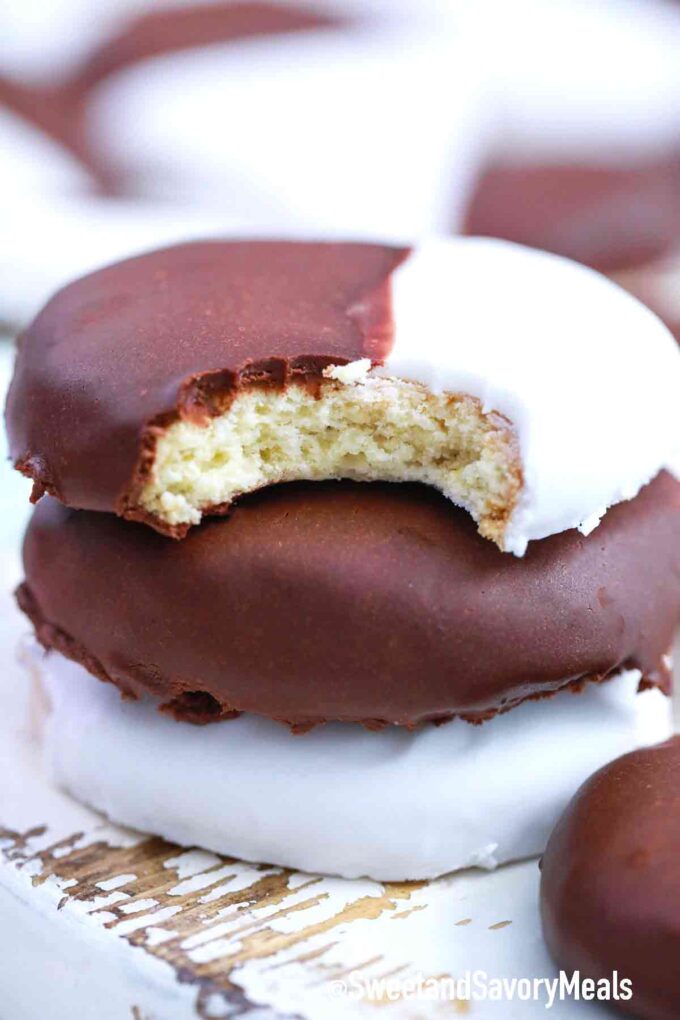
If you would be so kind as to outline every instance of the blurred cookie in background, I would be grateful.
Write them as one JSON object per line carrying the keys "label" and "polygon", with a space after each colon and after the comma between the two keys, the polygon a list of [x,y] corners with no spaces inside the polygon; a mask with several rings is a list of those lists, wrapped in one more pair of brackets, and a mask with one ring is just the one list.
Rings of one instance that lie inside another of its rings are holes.
{"label": "blurred cookie in background", "polygon": [[651,308],[666,324],[680,344],[680,245],[674,253],[663,259],[641,268],[611,275],[613,279],[632,293]]}
{"label": "blurred cookie in background", "polygon": [[51,136],[86,169],[83,183],[57,202],[27,195],[20,203],[12,179],[0,200],[0,216],[10,241],[0,259],[0,315],[8,321],[24,322],[51,291],[74,276],[141,249],[180,239],[218,235],[377,237],[396,241],[447,230],[459,221],[477,171],[490,122],[487,68],[473,43],[466,5],[435,0],[360,3],[355,0],[248,3],[170,1],[160,4],[108,2],[96,27],[82,0],[60,0],[42,12],[0,12],[0,31],[12,38],[0,67],[22,98],[24,119],[45,133],[45,110],[55,113]]}
{"label": "blurred cookie in background", "polygon": [[565,255],[607,272],[639,266],[665,255],[680,239],[680,10],[666,3],[608,0],[594,5],[583,0],[558,0],[548,5],[532,0],[526,0],[509,10],[497,3],[483,8],[492,19],[499,48],[491,58],[498,87],[500,116],[496,137],[470,201],[464,227],[466,233],[498,236]]}
{"label": "blurred cookie in background", "polygon": [[[18,85],[0,74],[0,193],[15,200],[23,196],[29,197],[38,194],[54,195],[85,192],[93,187],[94,181],[85,164],[59,140],[63,115],[57,104],[39,103],[38,92]],[[43,106],[39,120],[33,117],[33,106]]]}
{"label": "blurred cookie in background", "polygon": [[[154,15],[129,26],[125,46],[114,40],[92,59],[85,123],[88,140],[110,168],[121,192],[211,208],[247,219],[253,229],[399,238],[448,229],[452,219],[457,220],[477,168],[484,133],[486,72],[468,41],[463,5],[428,1],[421,4],[397,4],[390,14],[385,5],[323,4],[301,21],[303,8],[275,6],[279,18],[298,19],[296,31],[242,34],[240,39],[185,37],[181,46],[167,27],[169,17],[192,19],[199,8]],[[134,39],[135,60],[120,61],[121,48],[131,52]],[[160,43],[160,25],[165,18],[164,47]]]}
{"label": "blurred cookie in background", "polygon": [[0,146],[4,151],[0,213],[7,244],[0,256],[0,320],[24,322],[52,290],[72,277],[144,247],[202,235],[376,238],[398,243],[428,234],[456,232],[500,236],[570,256],[613,275],[666,260],[680,240],[680,16],[677,6],[654,0],[607,0],[595,6],[584,0],[523,0],[510,8],[500,0],[396,0],[388,5],[380,0],[105,0],[94,17],[86,0],[39,0],[28,5],[8,4],[0,12]]}
{"label": "blurred cookie in background", "polygon": [[7,4],[0,11],[0,32],[4,42],[0,58],[0,218],[6,243],[0,251],[0,324],[10,332],[27,320],[50,292],[74,277],[114,259],[162,244],[216,232],[247,231],[251,221],[237,212],[232,219],[225,210],[216,218],[207,202],[203,210],[184,208],[126,189],[105,156],[91,141],[84,127],[89,94],[109,74],[155,51],[250,35],[285,33],[305,24],[332,25],[339,19],[319,9],[302,5],[299,9],[276,3],[183,3],[151,4],[143,0],[105,0],[94,19],[90,5],[79,0],[58,0],[49,3]]}
{"label": "blurred cookie in background", "polygon": [[[103,0],[97,7],[97,17],[93,17],[92,6],[84,0],[34,0],[30,3],[8,2],[0,6],[0,37],[3,41],[0,56],[0,109],[12,112],[13,116],[30,125],[32,130],[43,133],[61,148],[70,152],[71,158],[85,165],[88,181],[92,185],[92,171],[76,110],[78,98],[75,87],[82,64],[112,34],[128,13],[147,6],[148,0]],[[12,157],[12,139],[0,136],[3,155]],[[59,156],[44,159],[45,164],[57,161]]]}
{"label": "blurred cookie in background", "polygon": [[16,112],[67,147],[90,168],[103,190],[114,192],[125,189],[106,160],[89,139],[84,119],[92,90],[110,75],[158,55],[264,35],[275,36],[308,28],[339,24],[341,19],[318,8],[269,2],[217,0],[202,2],[167,2],[156,5],[144,0],[133,4],[127,0],[110,0],[104,6],[103,19],[95,26],[80,0],[60,0],[55,9],[50,5],[40,18],[12,9],[0,16],[0,25],[12,41],[0,64],[5,73],[6,90]]}

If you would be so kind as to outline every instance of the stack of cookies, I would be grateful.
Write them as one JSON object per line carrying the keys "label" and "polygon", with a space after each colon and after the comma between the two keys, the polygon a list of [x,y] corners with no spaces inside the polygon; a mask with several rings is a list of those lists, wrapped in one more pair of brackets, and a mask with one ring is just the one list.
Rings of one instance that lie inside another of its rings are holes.
{"label": "stack of cookies", "polygon": [[36,664],[51,707],[46,732],[47,759],[55,781],[121,823],[236,856],[349,876],[413,880],[472,865],[487,866],[541,852],[554,821],[583,779],[617,755],[669,735],[670,645],[680,614],[680,485],[670,471],[679,456],[680,352],[665,326],[631,296],[594,272],[560,258],[500,241],[471,239],[431,240],[409,249],[369,243],[203,242],[155,252],[105,268],[66,287],[51,300],[22,337],[6,411],[15,467],[31,478],[37,508],[27,531],[19,601],[46,653]]}

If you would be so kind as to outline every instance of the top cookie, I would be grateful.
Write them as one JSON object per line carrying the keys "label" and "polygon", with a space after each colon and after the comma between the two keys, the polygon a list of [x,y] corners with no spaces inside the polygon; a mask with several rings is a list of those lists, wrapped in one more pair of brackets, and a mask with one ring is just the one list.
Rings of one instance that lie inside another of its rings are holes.
{"label": "top cookie", "polygon": [[53,298],[22,337],[6,411],[11,453],[17,468],[34,480],[34,499],[47,491],[71,507],[118,512],[179,538],[206,513],[224,512],[237,496],[268,484],[297,479],[345,478],[425,481],[472,513],[482,534],[521,556],[528,542],[575,526],[590,531],[610,505],[633,495],[678,453],[680,354],[669,332],[650,311],[606,279],[563,259],[493,240],[432,240],[414,249],[368,244],[272,242],[198,242],[144,255],[98,271],[66,287]]}

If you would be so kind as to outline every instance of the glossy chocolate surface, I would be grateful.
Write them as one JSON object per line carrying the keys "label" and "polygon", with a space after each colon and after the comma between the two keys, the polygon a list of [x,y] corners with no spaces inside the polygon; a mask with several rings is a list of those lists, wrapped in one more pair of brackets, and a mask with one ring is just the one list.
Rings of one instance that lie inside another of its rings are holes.
{"label": "glossy chocolate surface", "polygon": [[469,204],[463,230],[467,234],[497,237],[556,253],[606,272],[638,266],[659,257],[676,245],[680,234],[680,139],[677,151],[657,160],[618,167],[572,164],[514,164],[499,162],[490,166],[480,175]]}
{"label": "glossy chocolate surface", "polygon": [[550,838],[542,863],[541,908],[545,939],[557,964],[569,972],[580,971],[582,977],[611,979],[613,971],[632,982],[633,999],[618,1002],[618,1007],[646,1020],[676,1020],[680,1013],[680,736],[662,744],[627,754],[599,771],[578,791]]}
{"label": "glossy chocolate surface", "polygon": [[49,498],[38,505],[26,536],[24,555],[26,582],[18,595],[44,646],[57,648],[132,697],[148,691],[182,718],[213,718],[241,709],[304,726],[329,719],[412,725],[457,715],[479,721],[529,698],[607,676],[624,667],[641,668],[645,682],[668,688],[670,679],[664,659],[680,616],[680,483],[663,473],[633,500],[616,505],[587,538],[572,530],[531,544],[524,559],[513,557],[479,536],[471,518],[433,490],[413,484],[305,483],[274,487],[243,499],[227,518],[206,520],[178,545],[149,529],[105,514],[70,511]]}

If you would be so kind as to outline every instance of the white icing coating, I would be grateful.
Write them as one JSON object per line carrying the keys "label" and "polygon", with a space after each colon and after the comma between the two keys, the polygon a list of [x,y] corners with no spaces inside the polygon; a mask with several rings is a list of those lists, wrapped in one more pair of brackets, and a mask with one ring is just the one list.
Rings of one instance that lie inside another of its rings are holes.
{"label": "white icing coating", "polygon": [[478,22],[478,38],[487,44],[486,56],[497,86],[499,145],[508,157],[576,161],[583,157],[604,165],[620,163],[621,158],[643,159],[656,153],[672,155],[680,141],[680,8],[664,0],[548,0],[478,0],[472,7]]}
{"label": "white icing coating", "polygon": [[680,452],[680,351],[670,332],[652,312],[624,290],[593,271],[565,259],[501,241],[471,238],[425,240],[393,276],[395,343],[380,374],[418,381],[437,392],[464,392],[480,398],[486,410],[496,410],[511,420],[518,434],[524,474],[523,492],[506,531],[506,550],[522,556],[529,541],[576,527],[588,534],[611,505],[632,497],[663,468],[678,464]]}
{"label": "white icing coating", "polygon": [[373,733],[351,724],[331,724],[296,737],[280,724],[253,715],[199,728],[160,715],[152,704],[124,702],[114,687],[98,682],[78,666],[51,652],[43,661],[43,677],[53,708],[46,735],[48,768],[57,783],[117,821],[158,834],[187,846],[196,845],[234,856],[349,877],[368,875],[383,880],[420,879],[469,866],[494,867],[499,863],[539,854],[559,814],[583,780],[607,761],[639,745],[665,739],[671,732],[669,701],[655,689],[637,695],[638,673],[632,671],[577,695],[565,692],[545,701],[529,702],[476,728],[460,721],[411,733],[395,728]]}

